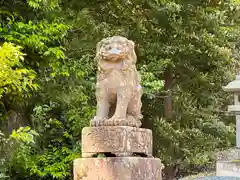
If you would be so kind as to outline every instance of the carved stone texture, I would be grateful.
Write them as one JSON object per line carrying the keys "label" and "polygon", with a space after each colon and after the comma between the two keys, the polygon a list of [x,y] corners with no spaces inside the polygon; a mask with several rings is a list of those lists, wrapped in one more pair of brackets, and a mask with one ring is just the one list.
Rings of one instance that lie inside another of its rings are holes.
{"label": "carved stone texture", "polygon": [[217,176],[231,176],[240,177],[240,149],[230,149],[218,153],[217,155],[217,159],[216,172]]}
{"label": "carved stone texture", "polygon": [[74,164],[74,180],[162,180],[161,173],[163,168],[163,164],[161,163],[160,159],[154,158],[149,158],[129,157],[113,157],[109,158],[87,158],[75,159]]}
{"label": "carved stone texture", "polygon": [[148,129],[139,128],[126,126],[110,126],[108,127],[104,126],[99,127],[87,127],[83,128],[82,133],[82,157],[92,157],[93,154],[110,152],[116,155],[124,156],[125,153],[127,157],[133,153],[139,153],[144,154],[147,156],[152,156],[152,131]]}
{"label": "carved stone texture", "polygon": [[230,161],[239,160],[240,162],[240,149],[228,149],[230,150],[226,150],[218,153],[217,156],[217,161]]}
{"label": "carved stone texture", "polygon": [[217,161],[216,167],[217,171],[216,169],[216,175],[219,176],[224,176],[239,177],[240,179],[240,162],[223,161]]}
{"label": "carved stone texture", "polygon": [[141,121],[142,116],[141,111],[142,101],[141,103],[142,89],[140,83],[141,79],[139,74],[136,68],[136,63],[137,59],[134,48],[134,42],[120,36],[114,36],[112,37],[106,38],[101,41],[97,44],[96,51],[96,55],[95,60],[97,61],[98,69],[97,77],[96,90],[97,110],[96,115],[90,123],[91,126],[128,126],[141,127]]}

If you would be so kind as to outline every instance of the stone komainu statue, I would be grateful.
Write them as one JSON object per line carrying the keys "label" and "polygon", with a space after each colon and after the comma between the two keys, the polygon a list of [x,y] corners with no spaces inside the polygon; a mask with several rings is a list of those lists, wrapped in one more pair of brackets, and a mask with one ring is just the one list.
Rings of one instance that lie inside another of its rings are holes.
{"label": "stone komainu statue", "polygon": [[102,40],[97,44],[96,51],[96,55],[95,60],[97,61],[98,67],[97,79],[96,88],[97,110],[96,115],[91,122],[91,126],[110,126],[121,125],[141,127],[141,119],[142,118],[141,111],[142,101],[141,103],[142,89],[140,85],[140,75],[136,69],[136,65],[137,57],[134,50],[135,46],[134,42],[120,36],[113,36]]}

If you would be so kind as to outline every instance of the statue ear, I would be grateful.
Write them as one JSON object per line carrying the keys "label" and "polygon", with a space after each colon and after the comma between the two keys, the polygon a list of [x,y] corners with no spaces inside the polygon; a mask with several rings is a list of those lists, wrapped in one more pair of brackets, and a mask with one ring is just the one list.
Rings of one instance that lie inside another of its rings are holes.
{"label": "statue ear", "polygon": [[128,45],[132,48],[134,49],[135,45],[135,43],[133,41],[129,40],[128,41]]}
{"label": "statue ear", "polygon": [[129,40],[128,39],[128,44],[130,51],[130,55],[134,65],[135,63],[136,65],[137,57],[135,51],[135,43],[133,41]]}
{"label": "statue ear", "polygon": [[102,41],[101,41],[97,43],[96,48],[96,56],[98,54],[100,50],[102,45]]}
{"label": "statue ear", "polygon": [[101,40],[101,41],[97,43],[96,48],[96,54],[94,59],[97,63],[99,61],[101,57],[100,58],[99,52],[100,54],[100,50],[105,41],[103,40],[105,39]]}

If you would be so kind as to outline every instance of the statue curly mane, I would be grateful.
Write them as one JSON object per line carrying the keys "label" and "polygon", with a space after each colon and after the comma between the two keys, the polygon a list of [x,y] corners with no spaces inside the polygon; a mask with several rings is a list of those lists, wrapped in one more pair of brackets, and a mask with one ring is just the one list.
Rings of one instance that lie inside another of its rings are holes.
{"label": "statue curly mane", "polygon": [[[122,65],[121,69],[127,70],[133,69],[135,68],[136,60],[137,62],[137,57],[135,53],[134,46],[135,46],[134,42],[127,39],[123,37],[119,36],[115,36],[107,38],[106,38],[102,40],[97,44],[96,51],[96,55],[95,60],[97,61],[98,65],[98,69],[100,72],[104,72],[105,70],[112,69],[110,65],[111,64],[115,64],[120,61],[121,61]],[[118,54],[115,56],[119,56],[119,60],[116,62],[117,61],[112,61],[111,58],[107,59],[106,57],[110,56],[109,52],[108,54],[107,52],[109,47],[118,47],[122,52],[122,54]]]}
{"label": "statue curly mane", "polygon": [[140,75],[136,69],[136,65],[137,57],[134,50],[135,46],[134,42],[123,37],[119,36],[112,36],[114,37],[109,37],[102,40],[97,44],[96,51],[96,55],[95,59],[97,63],[98,67],[96,90],[97,106],[97,114],[95,118],[98,121],[93,121],[93,124],[97,122],[116,122],[123,121],[134,126],[139,126],[139,121],[142,117],[140,112],[141,106],[141,98],[142,92],[140,88]]}

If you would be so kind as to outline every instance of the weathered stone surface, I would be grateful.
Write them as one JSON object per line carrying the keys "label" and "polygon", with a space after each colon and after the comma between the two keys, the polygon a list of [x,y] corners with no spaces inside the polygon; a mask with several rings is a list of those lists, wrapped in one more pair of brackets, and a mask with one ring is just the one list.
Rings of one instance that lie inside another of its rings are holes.
{"label": "weathered stone surface", "polygon": [[125,119],[120,120],[118,119],[113,119],[113,118],[106,120],[102,121],[104,120],[91,120],[90,122],[90,126],[94,127],[101,126],[125,126],[140,127],[142,123],[141,122],[140,120],[136,120],[131,117],[133,116],[127,116],[127,118]]}
{"label": "weathered stone surface", "polygon": [[[82,132],[82,159],[74,159],[74,180],[162,180],[161,174],[163,167],[160,159],[152,158],[152,131],[147,129],[140,128],[142,116],[141,111],[142,104],[141,99],[143,91],[141,85],[141,77],[136,67],[137,57],[135,53],[135,46],[134,42],[123,37],[119,36],[114,36],[103,39],[96,45],[96,55],[95,59],[98,67],[96,89],[96,95],[97,105],[96,116],[90,122],[90,127],[85,127]],[[94,155],[104,155],[108,157],[102,158],[90,158]]]}
{"label": "weathered stone surface", "polygon": [[106,127],[102,126],[100,127],[87,127],[83,128],[82,133],[82,157],[90,157],[94,154],[99,153],[110,152],[114,154],[123,154],[140,153],[144,154],[148,156],[152,156],[152,131],[148,129],[138,128],[126,126],[110,126]]}
{"label": "weathered stone surface", "polygon": [[141,98],[143,92],[140,84],[141,80],[140,75],[136,68],[137,57],[135,51],[135,43],[127,38],[119,36],[114,36],[112,37],[104,38],[97,44],[96,49],[96,55],[95,59],[97,63],[98,68],[96,88],[96,93],[97,107],[96,116],[91,120],[90,125],[93,126],[98,126],[111,125],[115,126],[119,124],[137,127],[141,127],[141,121],[142,117],[141,110],[142,105]]}
{"label": "weathered stone surface", "polygon": [[226,161],[217,161],[217,163],[216,170],[217,168],[216,175],[219,176],[224,176],[239,177],[240,179],[240,162]]}
{"label": "weathered stone surface", "polygon": [[228,149],[230,150],[223,151],[218,153],[217,156],[217,161],[231,161],[240,160],[240,149]]}
{"label": "weathered stone surface", "polygon": [[218,153],[217,156],[216,172],[217,176],[233,176],[240,177],[240,149],[228,149],[230,150],[223,151]]}
{"label": "weathered stone surface", "polygon": [[163,167],[162,163],[161,163],[160,159],[154,158],[149,158],[129,157],[112,157],[108,158],[86,158],[76,159],[74,162],[74,180],[162,180],[161,174]]}

